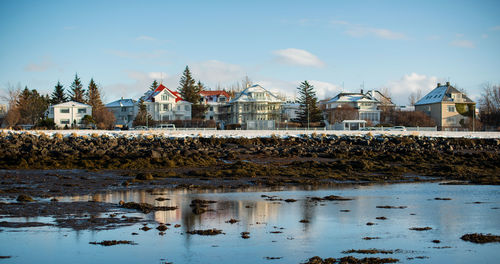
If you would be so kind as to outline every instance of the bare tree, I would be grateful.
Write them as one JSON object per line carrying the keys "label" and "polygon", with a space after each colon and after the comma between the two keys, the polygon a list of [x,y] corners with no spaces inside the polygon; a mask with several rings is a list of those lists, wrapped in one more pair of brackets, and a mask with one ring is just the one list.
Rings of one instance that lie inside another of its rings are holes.
{"label": "bare tree", "polygon": [[415,92],[413,92],[409,95],[408,100],[409,104],[413,106],[418,101],[422,98],[422,91],[423,90],[419,89]]}
{"label": "bare tree", "polygon": [[496,128],[500,127],[500,85],[493,85],[489,83],[483,84],[483,92],[479,101],[480,105],[480,112],[481,122],[486,126],[492,127],[496,127]]}
{"label": "bare tree", "polygon": [[21,93],[22,87],[20,83],[15,87],[9,83],[8,82],[6,91],[7,90],[6,94],[2,95],[0,98],[8,103],[8,110],[4,120],[5,125],[8,127],[12,127],[16,125],[19,121],[21,117],[17,105],[17,103],[19,99]]}
{"label": "bare tree", "polygon": [[342,122],[344,120],[354,120],[358,118],[358,110],[350,105],[348,104],[343,104],[332,110],[332,114],[329,121],[333,124],[338,122]]}

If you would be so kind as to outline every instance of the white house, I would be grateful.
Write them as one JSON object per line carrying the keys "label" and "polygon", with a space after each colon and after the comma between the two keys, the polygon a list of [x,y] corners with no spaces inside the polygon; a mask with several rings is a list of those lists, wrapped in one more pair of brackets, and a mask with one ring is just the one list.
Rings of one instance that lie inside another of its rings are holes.
{"label": "white house", "polygon": [[254,85],[247,88],[238,94],[229,102],[230,106],[230,118],[229,122],[233,124],[239,124],[246,125],[248,129],[273,129],[276,121],[280,121],[281,115],[281,105],[283,101],[269,91],[259,85]]}
{"label": "white house", "polygon": [[286,103],[282,104],[282,121],[292,121],[298,118],[298,117],[300,110],[300,105],[298,102],[292,101],[287,101]]}
{"label": "white house", "polygon": [[116,126],[121,127],[133,127],[133,122],[138,112],[138,104],[135,100],[131,99],[124,99],[122,98],[112,102],[105,105],[105,107],[113,113],[116,119]]}
{"label": "white house", "polygon": [[199,93],[201,97],[201,104],[206,105],[207,109],[205,113],[205,120],[215,120],[217,121],[225,118],[221,115],[225,115],[226,113],[222,108],[227,105],[230,99],[230,95],[226,92],[222,90],[217,90],[215,91],[202,91]]}
{"label": "white house", "polygon": [[146,92],[142,99],[146,107],[148,114],[150,114],[153,120],[161,122],[163,121],[180,120],[190,120],[192,115],[191,114],[191,103],[186,101],[182,99],[179,93],[171,90],[166,87],[161,83],[154,91],[150,91]]}
{"label": "white house", "polygon": [[358,93],[347,93],[343,92],[328,100],[321,101],[321,108],[327,121],[333,124],[337,122],[343,120],[337,120],[336,115],[340,116],[344,105],[347,105],[353,108],[355,111],[356,116],[351,117],[351,118],[369,121],[374,125],[378,124],[380,121],[380,108],[381,102],[376,99],[376,92],[371,91],[366,94],[362,92]]}
{"label": "white house", "polygon": [[89,105],[72,101],[67,102],[49,106],[48,113],[47,117],[53,119],[56,126],[60,128],[69,127],[83,127],[82,119],[87,115],[92,116],[92,107]]}

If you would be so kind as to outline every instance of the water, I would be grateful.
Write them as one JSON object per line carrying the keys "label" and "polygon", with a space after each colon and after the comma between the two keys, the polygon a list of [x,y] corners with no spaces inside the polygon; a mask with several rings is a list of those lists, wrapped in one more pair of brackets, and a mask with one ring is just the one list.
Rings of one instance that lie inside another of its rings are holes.
{"label": "water", "polygon": [[[143,202],[159,205],[179,206],[179,210],[150,213],[145,217],[153,221],[172,224],[162,237],[155,228],[146,232],[139,230],[142,224],[111,230],[97,231],[87,230],[81,231],[52,227],[42,227],[17,229],[5,228],[0,233],[0,255],[14,256],[2,262],[9,263],[164,263],[301,263],[314,256],[339,258],[348,255],[359,257],[388,257],[397,258],[404,263],[497,263],[500,256],[500,243],[479,245],[459,240],[464,233],[487,233],[500,234],[500,208],[500,190],[498,186],[465,186],[442,185],[435,183],[408,184],[353,186],[313,190],[290,189],[274,192],[264,189],[256,189],[243,192],[225,192],[209,191],[197,192],[182,190],[156,190],[163,195],[153,195],[144,191],[111,192],[90,196],[67,197],[62,200],[92,200],[116,203],[121,200]],[[198,215],[193,214],[188,204],[196,198],[218,201],[208,207],[214,211]],[[370,248],[393,250],[400,249],[400,253],[367,255],[357,254],[342,254],[344,250]],[[351,201],[327,201],[318,203],[308,202],[307,197],[321,197],[332,194],[355,198]],[[138,245],[119,245],[108,247],[87,244],[91,241],[114,240],[133,240]],[[187,235],[187,230],[221,228],[225,234],[214,236]],[[275,195],[283,199],[292,198],[298,200],[295,204],[282,201],[266,201],[262,194]],[[404,209],[387,209],[375,208],[383,205],[408,206]],[[410,227],[433,227],[428,231],[411,231]],[[240,233],[246,231],[250,232],[250,239],[242,239]],[[51,221],[50,218],[32,218],[28,221]],[[437,201],[435,197],[447,197],[453,199],[448,201]],[[225,222],[232,218],[240,220],[236,225]],[[159,196],[171,199],[161,202],[154,200]],[[373,240],[363,240],[362,237],[381,237]],[[0,221],[21,221],[26,219],[4,219]],[[281,257],[281,259],[269,260],[265,257]],[[439,244],[431,243],[434,239],[441,240]],[[299,223],[303,219],[308,219],[310,223]],[[372,222],[376,225],[368,226],[366,222]],[[174,228],[174,224],[180,224],[181,228]],[[388,220],[376,220],[382,216]],[[410,259],[420,256],[424,259]],[[275,230],[283,233],[272,234]],[[130,235],[135,231],[140,235]]]}

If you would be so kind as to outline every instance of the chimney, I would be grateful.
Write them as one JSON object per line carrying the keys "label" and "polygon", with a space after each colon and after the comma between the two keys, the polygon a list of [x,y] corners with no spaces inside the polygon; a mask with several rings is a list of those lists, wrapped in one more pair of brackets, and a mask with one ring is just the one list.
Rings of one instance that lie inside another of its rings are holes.
{"label": "chimney", "polygon": [[362,90],[361,88],[360,93],[363,94],[363,89]]}
{"label": "chimney", "polygon": [[437,87],[441,86],[441,83],[437,83]]}
{"label": "chimney", "polygon": [[450,82],[446,82],[446,86],[450,86]]}

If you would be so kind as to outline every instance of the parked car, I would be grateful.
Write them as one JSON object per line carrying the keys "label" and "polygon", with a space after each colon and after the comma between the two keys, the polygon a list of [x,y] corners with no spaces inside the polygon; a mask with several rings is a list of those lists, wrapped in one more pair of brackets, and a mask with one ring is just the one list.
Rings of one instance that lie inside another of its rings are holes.
{"label": "parked car", "polygon": [[395,126],[390,129],[392,131],[407,131],[406,127],[404,126]]}
{"label": "parked car", "polygon": [[148,130],[148,127],[144,126],[138,126],[134,127],[134,130]]}

